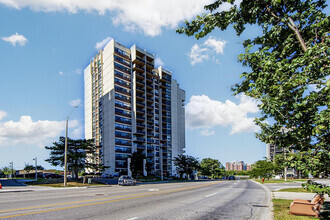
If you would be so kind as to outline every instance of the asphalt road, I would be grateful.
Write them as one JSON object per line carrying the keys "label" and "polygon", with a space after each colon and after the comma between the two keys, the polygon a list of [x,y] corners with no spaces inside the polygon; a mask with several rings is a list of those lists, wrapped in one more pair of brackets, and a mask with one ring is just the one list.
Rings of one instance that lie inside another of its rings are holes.
{"label": "asphalt road", "polygon": [[196,182],[173,183],[161,184],[149,184],[133,186],[115,186],[109,187],[56,189],[24,192],[9,192],[0,194],[0,218],[27,219],[114,219],[128,219],[132,220],[139,219],[264,219],[268,218],[269,193],[265,187],[250,180],[237,180],[235,181],[218,181]]}

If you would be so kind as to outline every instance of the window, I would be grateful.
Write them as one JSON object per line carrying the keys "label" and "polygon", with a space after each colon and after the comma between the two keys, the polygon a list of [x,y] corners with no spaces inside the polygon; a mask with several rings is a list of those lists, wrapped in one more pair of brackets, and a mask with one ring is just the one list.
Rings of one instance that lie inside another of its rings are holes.
{"label": "window", "polygon": [[115,47],[114,51],[115,49],[115,53],[116,52],[124,56],[129,57],[130,57],[130,55],[124,51],[120,49]]}
{"label": "window", "polygon": [[114,63],[115,67],[119,68],[121,70],[128,72],[130,72],[130,69],[128,67],[124,67],[124,66],[117,63]]}
{"label": "window", "polygon": [[117,123],[115,123],[115,128],[118,129],[124,130],[127,131],[131,131],[131,126],[119,124]]}
{"label": "window", "polygon": [[121,58],[117,56],[114,56],[114,59],[119,61],[128,65],[130,65],[130,62]]}

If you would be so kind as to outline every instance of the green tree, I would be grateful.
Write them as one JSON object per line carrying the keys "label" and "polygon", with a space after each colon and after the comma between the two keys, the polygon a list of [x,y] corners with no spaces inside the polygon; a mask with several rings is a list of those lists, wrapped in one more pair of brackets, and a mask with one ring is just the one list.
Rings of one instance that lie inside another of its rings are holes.
{"label": "green tree", "polygon": [[136,178],[138,178],[138,174],[139,175],[143,176],[144,167],[143,166],[143,160],[147,158],[146,157],[144,153],[140,151],[136,151],[135,153],[134,151],[130,157],[131,159],[130,168],[132,172],[132,175]]}
{"label": "green tree", "polygon": [[[226,30],[231,24],[236,31],[237,35],[241,35],[247,25],[259,25],[262,29],[262,35],[251,39],[246,39],[243,43],[246,52],[238,56],[238,60],[245,66],[249,67],[250,71],[242,73],[241,77],[242,81],[233,87],[234,94],[243,93],[259,101],[259,107],[263,116],[254,120],[261,128],[261,132],[255,135],[265,143],[274,143],[280,147],[293,148],[303,151],[308,151],[310,156],[320,163],[330,160],[329,152],[330,140],[329,130],[330,118],[329,104],[330,100],[330,86],[329,71],[330,67],[329,50],[330,37],[329,33],[330,25],[329,17],[322,12],[327,6],[325,0],[260,0],[256,1],[244,0],[238,6],[234,4],[235,0],[217,0],[212,4],[204,6],[208,12],[198,16],[190,22],[186,21],[185,26],[177,30],[178,33],[184,33],[189,36],[194,35],[198,39],[205,36],[215,29]],[[227,2],[233,5],[229,10],[219,12],[217,8]],[[281,132],[285,127],[288,132]]]}
{"label": "green tree", "polygon": [[213,179],[215,176],[216,173],[218,177],[221,173],[223,173],[223,167],[220,161],[215,159],[207,158],[203,158],[200,164],[200,170],[202,175],[211,176],[212,176]]}
{"label": "green tree", "polygon": [[[30,165],[28,162],[23,169],[25,171],[24,176],[25,179],[25,174],[29,174],[31,170],[35,170],[36,169],[34,165]],[[44,170],[44,167],[40,166],[42,165],[37,165],[37,170]]]}
{"label": "green tree", "polygon": [[24,176],[25,179],[25,174],[29,174],[32,169],[33,171],[34,167],[34,166],[27,163],[27,164],[24,165],[26,166],[22,169],[25,171]]}
{"label": "green tree", "polygon": [[251,169],[250,177],[255,178],[270,178],[274,172],[274,168],[275,168],[273,163],[269,161],[264,160],[260,160],[256,162],[252,165],[252,171]]}
{"label": "green tree", "polygon": [[[72,170],[74,178],[77,178],[79,171],[86,169],[91,169],[99,172],[105,168],[102,164],[99,163],[98,157],[100,156],[99,151],[100,147],[95,145],[93,140],[78,139],[76,140],[68,138],[67,147],[67,156],[68,154],[67,160],[68,168]],[[53,142],[53,146],[46,146],[45,148],[50,151],[50,158],[44,160],[54,166],[59,166],[64,167],[64,157],[65,141],[65,137],[60,137],[58,142]]]}
{"label": "green tree", "polygon": [[199,163],[198,159],[192,156],[186,155],[178,155],[176,158],[175,156],[173,161],[176,168],[179,173],[181,178],[183,178],[182,177],[184,173],[187,174],[187,178],[188,180],[188,175],[192,175],[193,173],[193,171],[195,171],[199,169]]}
{"label": "green tree", "polygon": [[6,166],[2,168],[2,172],[6,175],[8,176],[9,175],[12,173],[15,174],[16,171],[14,169],[12,172],[11,167],[7,166]]}

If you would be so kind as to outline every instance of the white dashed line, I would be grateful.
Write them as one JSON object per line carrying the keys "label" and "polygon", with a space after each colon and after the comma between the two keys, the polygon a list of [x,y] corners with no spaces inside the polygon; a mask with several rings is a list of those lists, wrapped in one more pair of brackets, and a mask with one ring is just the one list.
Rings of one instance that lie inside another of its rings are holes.
{"label": "white dashed line", "polygon": [[215,193],[205,196],[206,198],[209,197],[216,195],[218,193]]}
{"label": "white dashed line", "polygon": [[159,191],[159,189],[149,189],[146,191]]}
{"label": "white dashed line", "polygon": [[135,217],[131,218],[126,220],[133,220],[138,219],[138,217]]}

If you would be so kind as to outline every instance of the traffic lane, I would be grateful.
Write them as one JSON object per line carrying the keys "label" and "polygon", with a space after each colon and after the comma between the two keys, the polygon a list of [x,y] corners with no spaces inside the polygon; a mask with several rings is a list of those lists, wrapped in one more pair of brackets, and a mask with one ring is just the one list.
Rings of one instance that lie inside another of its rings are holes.
{"label": "traffic lane", "polygon": [[[95,204],[106,203],[113,200],[117,201],[120,200],[126,200],[126,197],[131,198],[131,197],[136,198],[143,196],[148,196],[155,191],[137,187],[114,187],[113,191],[107,194],[108,190],[107,191],[103,188],[93,189],[92,193],[87,190],[59,190],[55,197],[54,192],[48,193],[47,197],[42,196],[43,192],[42,192],[37,195],[32,194],[28,195],[27,193],[19,194],[25,197],[24,203],[18,197],[15,202],[12,202],[12,206],[8,208],[1,205],[0,216],[8,215],[8,213],[14,213],[11,215],[16,215],[20,213],[31,213],[41,211],[45,211],[51,209],[65,209],[65,207],[70,206],[84,207],[91,203]],[[160,191],[167,193],[168,189],[172,187],[175,191],[186,190],[192,188],[201,187],[198,185],[204,185],[206,184],[190,183],[186,184],[169,184],[165,187],[161,184],[159,184],[162,188],[167,188]],[[24,205],[21,205],[22,202]],[[106,195],[107,197],[103,197]]]}
{"label": "traffic lane", "polygon": [[[89,206],[71,208],[66,210],[59,210],[47,213],[47,219],[61,219],[65,218],[80,219],[134,219],[138,218],[141,219],[206,219],[223,219],[227,218],[232,219],[243,219],[247,216],[255,216],[259,213],[257,209],[263,208],[264,204],[260,203],[261,199],[256,195],[256,190],[260,191],[260,186],[254,185],[246,181],[236,181],[234,182],[222,182],[205,186],[190,186],[185,188],[176,188],[171,192],[165,190],[150,196],[144,195],[137,198],[133,197],[121,200],[119,199]],[[35,213],[32,218],[41,219],[45,218],[44,213]],[[20,216],[19,219],[31,219],[31,216]],[[254,196],[253,199],[246,197],[251,197],[251,192]],[[239,207],[239,212],[233,212]],[[234,202],[238,200],[242,200],[242,202]],[[231,207],[234,203],[235,208]],[[250,194],[245,192],[249,190]]]}

